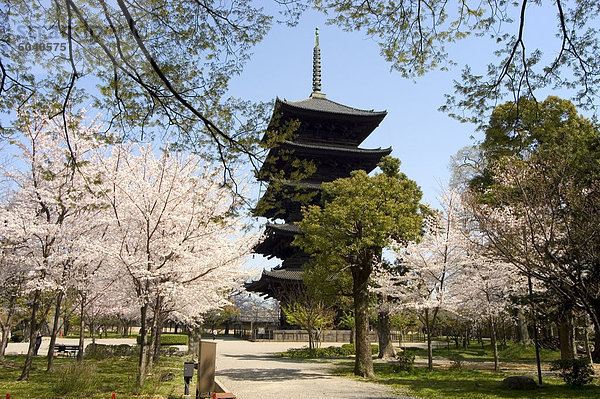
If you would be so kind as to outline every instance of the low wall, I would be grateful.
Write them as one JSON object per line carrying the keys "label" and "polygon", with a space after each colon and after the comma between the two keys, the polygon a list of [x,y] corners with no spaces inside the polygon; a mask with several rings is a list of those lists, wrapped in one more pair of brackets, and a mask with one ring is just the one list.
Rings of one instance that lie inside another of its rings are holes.
{"label": "low wall", "polygon": [[[272,341],[289,342],[308,342],[308,332],[305,330],[272,330]],[[351,330],[327,330],[322,332],[321,342],[343,342],[347,343],[350,342]],[[377,339],[377,333],[372,331],[370,334],[370,340],[374,343]]]}

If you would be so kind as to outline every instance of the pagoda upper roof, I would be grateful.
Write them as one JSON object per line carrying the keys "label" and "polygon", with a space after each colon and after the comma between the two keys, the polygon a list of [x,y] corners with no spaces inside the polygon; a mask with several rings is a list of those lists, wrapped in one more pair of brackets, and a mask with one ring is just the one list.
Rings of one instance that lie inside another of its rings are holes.
{"label": "pagoda upper roof", "polygon": [[387,111],[383,111],[365,110],[347,106],[328,99],[323,96],[319,96],[311,95],[309,98],[297,101],[291,101],[276,99],[278,103],[283,104],[291,108],[295,108],[300,110],[313,111],[317,112],[350,116],[379,116],[382,118],[387,115]]}

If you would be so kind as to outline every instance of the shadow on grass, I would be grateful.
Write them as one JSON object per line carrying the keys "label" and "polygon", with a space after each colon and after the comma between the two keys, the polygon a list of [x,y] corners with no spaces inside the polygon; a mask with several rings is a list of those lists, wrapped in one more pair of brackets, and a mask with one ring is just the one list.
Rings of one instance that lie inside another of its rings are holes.
{"label": "shadow on grass", "polygon": [[[600,398],[600,386],[594,384],[581,387],[568,387],[562,381],[555,378],[545,378],[544,387],[529,391],[522,391],[512,390],[504,387],[501,381],[510,374],[475,370],[435,370],[431,372],[423,368],[417,368],[412,372],[403,372],[393,373],[391,363],[385,364],[375,364],[376,382],[388,386],[393,389],[422,398],[443,398],[448,399],[461,398],[548,398],[564,399],[587,398]],[[336,367],[335,374],[352,376],[352,365],[347,363]]]}
{"label": "shadow on grass", "polygon": [[[17,381],[25,360],[25,356],[7,356],[0,364],[0,398],[10,392],[12,398],[53,398],[57,397],[105,399],[110,397],[113,392],[121,399],[136,398],[141,396],[134,394],[137,372],[137,357],[117,357],[101,360],[84,360],[84,364],[90,362],[95,367],[94,382],[94,389],[84,393],[72,393],[67,396],[61,396],[56,393],[57,381],[63,368],[75,363],[75,359],[61,358],[55,358],[55,367],[51,373],[46,372],[46,366],[47,358],[42,356],[34,358],[33,366],[28,381]],[[180,358],[164,358],[155,364],[153,375],[147,378],[147,382],[142,389],[143,397],[150,397],[147,395],[155,395],[159,397],[167,397],[175,393],[180,396],[183,391],[183,379],[181,371],[184,361]],[[159,381],[160,376],[167,371],[173,372],[177,376],[174,380],[166,382]]]}

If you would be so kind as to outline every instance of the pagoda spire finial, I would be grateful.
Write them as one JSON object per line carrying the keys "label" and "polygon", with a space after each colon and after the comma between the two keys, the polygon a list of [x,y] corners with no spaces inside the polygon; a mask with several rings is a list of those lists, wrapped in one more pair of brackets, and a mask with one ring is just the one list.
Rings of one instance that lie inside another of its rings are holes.
{"label": "pagoda spire finial", "polygon": [[321,59],[319,43],[319,28],[317,27],[315,31],[315,46],[313,50],[313,82],[312,87],[313,91],[310,97],[324,97],[324,94],[321,93]]}

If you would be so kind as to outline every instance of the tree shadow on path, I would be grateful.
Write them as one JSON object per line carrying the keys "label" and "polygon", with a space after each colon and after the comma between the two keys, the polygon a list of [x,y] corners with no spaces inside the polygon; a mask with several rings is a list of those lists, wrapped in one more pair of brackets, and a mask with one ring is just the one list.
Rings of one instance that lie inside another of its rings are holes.
{"label": "tree shadow on path", "polygon": [[328,379],[332,377],[323,374],[303,371],[295,369],[283,368],[271,368],[267,369],[255,368],[246,368],[242,369],[231,369],[219,370],[217,373],[218,376],[226,377],[235,380],[260,381],[280,381],[291,380],[320,379]]}

